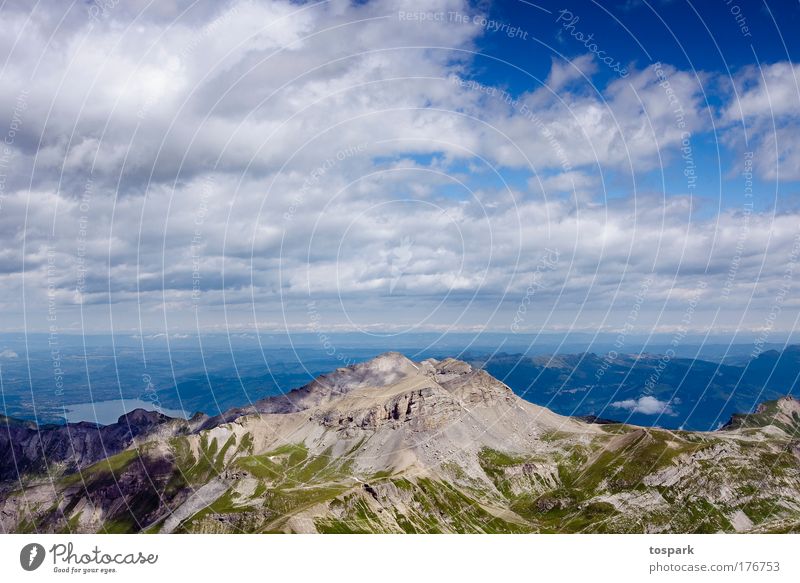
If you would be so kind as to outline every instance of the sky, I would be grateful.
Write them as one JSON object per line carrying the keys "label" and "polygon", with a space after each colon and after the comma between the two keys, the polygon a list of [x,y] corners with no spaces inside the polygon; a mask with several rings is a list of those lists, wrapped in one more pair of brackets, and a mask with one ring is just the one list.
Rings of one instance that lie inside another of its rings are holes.
{"label": "sky", "polygon": [[409,332],[445,331],[520,334],[574,331],[649,334],[724,334],[769,340],[797,327],[800,248],[800,4],[789,0],[772,2],[659,0],[462,2],[458,0],[344,2],[7,0],[0,5],[0,310],[3,332],[176,334],[241,331],[357,332],[383,343]]}

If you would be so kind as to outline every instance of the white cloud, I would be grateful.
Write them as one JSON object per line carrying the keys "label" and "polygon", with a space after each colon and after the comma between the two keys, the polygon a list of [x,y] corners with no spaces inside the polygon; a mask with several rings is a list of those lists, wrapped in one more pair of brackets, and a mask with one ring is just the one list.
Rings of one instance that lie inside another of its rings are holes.
{"label": "white cloud", "polygon": [[724,110],[724,118],[729,121],[739,121],[743,119],[766,118],[771,119],[786,116],[797,118],[800,110],[800,65],[786,62],[779,62],[773,64],[747,67],[733,78],[735,94]]}
{"label": "white cloud", "polygon": [[568,62],[564,62],[559,59],[553,58],[551,68],[546,81],[546,85],[553,91],[557,91],[561,89],[570,82],[583,79],[589,79],[593,73],[597,72],[597,66],[592,55],[582,55]]}
{"label": "white cloud", "polygon": [[662,401],[652,396],[642,396],[637,399],[628,399],[611,403],[611,406],[629,411],[631,413],[638,413],[646,415],[658,415],[662,414],[675,416],[676,414],[667,401]]}
{"label": "white cloud", "polygon": [[722,120],[727,126],[725,137],[727,143],[740,152],[753,151],[753,166],[757,176],[770,180],[788,181],[800,179],[800,65],[785,62],[746,68],[732,78],[733,92],[729,102],[723,111]]}
{"label": "white cloud", "polygon": [[[0,20],[0,52],[7,63],[0,102],[6,112],[25,101],[12,148],[14,169],[5,182],[0,217],[0,273],[5,327],[20,327],[23,293],[31,326],[46,327],[47,286],[54,288],[60,326],[80,329],[83,316],[97,326],[146,324],[194,327],[196,302],[201,326],[247,326],[256,321],[301,328],[308,326],[307,300],[325,305],[325,324],[331,327],[421,326],[507,329],[544,248],[558,248],[561,258],[522,327],[609,327],[622,321],[642,280],[655,275],[642,325],[669,327],[680,321],[685,302],[701,277],[719,291],[735,262],[731,293],[725,299],[707,291],[700,312],[724,308],[725,325],[762,326],[791,253],[799,213],[753,212],[739,253],[743,218],[731,211],[704,213],[698,200],[659,191],[635,191],[635,178],[676,158],[683,132],[707,131],[711,118],[702,93],[707,76],[664,65],[663,70],[683,111],[685,128],[678,128],[673,104],[652,67],[602,86],[591,83],[596,65],[588,55],[553,63],[544,88],[532,78],[516,104],[507,103],[499,87],[467,88],[453,81],[470,78],[480,27],[399,21],[398,11],[417,6],[388,0],[359,4],[347,2],[305,5],[284,1],[216,4],[124,2],[93,23],[82,4],[42,3],[36,11],[13,4]],[[757,79],[741,86],[743,110],[754,119],[764,115],[764,94],[781,97],[781,115],[792,115],[791,87],[770,88],[790,71],[775,67],[761,91]],[[786,149],[758,154],[762,174],[780,161],[786,175],[800,170],[790,130],[763,131],[762,142],[777,138]],[[437,0],[425,10],[470,12],[468,2]],[[736,121],[729,102],[725,105],[726,124]],[[83,295],[74,293],[85,267]],[[794,310],[796,301],[788,298],[783,310]],[[25,43],[17,40],[25,23]]]}

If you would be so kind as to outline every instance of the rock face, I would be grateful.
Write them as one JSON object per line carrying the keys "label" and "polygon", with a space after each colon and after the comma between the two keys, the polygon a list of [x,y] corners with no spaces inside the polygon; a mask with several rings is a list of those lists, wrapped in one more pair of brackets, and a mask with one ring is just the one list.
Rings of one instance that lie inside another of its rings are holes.
{"label": "rock face", "polygon": [[133,412],[107,428],[84,424],[44,428],[4,419],[0,439],[0,530],[21,532],[615,532],[793,531],[800,528],[800,446],[797,437],[800,403],[789,398],[766,404],[753,415],[738,416],[722,431],[707,433],[676,432],[562,417],[516,397],[509,388],[485,372],[453,359],[413,362],[398,353],[387,353],[368,362],[334,371],[293,392],[212,418],[174,420],[155,413]]}
{"label": "rock face", "polygon": [[789,434],[800,435],[800,401],[790,396],[786,396],[777,400],[760,404],[755,413],[734,415],[730,421],[725,425],[724,429],[761,428],[772,427]]}
{"label": "rock face", "polygon": [[72,471],[118,453],[131,445],[137,436],[153,434],[160,428],[168,427],[173,431],[186,424],[156,412],[138,409],[120,417],[115,425],[103,426],[84,422],[65,425],[50,425],[39,427],[32,423],[18,421],[0,416],[0,482],[15,480],[21,475],[47,471],[49,466],[63,467],[65,471]]}
{"label": "rock face", "polygon": [[229,422],[239,417],[256,413],[265,414],[291,413],[311,408],[331,401],[359,388],[368,387],[381,388],[401,381],[405,378],[418,372],[418,366],[398,352],[387,352],[367,362],[339,369],[319,377],[307,385],[281,396],[269,397],[244,408],[234,408],[219,416],[210,418],[205,424],[208,428],[223,422]]}

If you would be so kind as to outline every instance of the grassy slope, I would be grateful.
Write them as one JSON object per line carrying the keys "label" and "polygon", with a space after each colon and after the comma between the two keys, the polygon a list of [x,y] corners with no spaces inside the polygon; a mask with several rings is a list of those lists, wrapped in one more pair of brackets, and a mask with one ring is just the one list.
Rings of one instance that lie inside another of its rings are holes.
{"label": "grassy slope", "polygon": [[[555,433],[545,437],[553,452],[538,459],[484,448],[478,460],[489,484],[468,479],[462,469],[450,462],[427,477],[412,477],[384,472],[371,476],[354,476],[352,458],[359,445],[343,456],[333,459],[328,451],[313,457],[303,444],[291,444],[255,456],[251,436],[245,435],[238,444],[233,435],[222,444],[203,432],[194,453],[188,437],[175,437],[168,443],[172,456],[151,458],[147,449],[126,451],[57,481],[60,497],[51,508],[34,508],[17,526],[23,532],[43,530],[73,532],[80,529],[82,500],[106,500],[118,492],[117,483],[136,484],[129,495],[111,504],[100,530],[106,532],[157,531],[169,508],[177,508],[194,489],[223,474],[232,486],[221,497],[182,523],[179,532],[276,532],[295,529],[291,517],[303,518],[320,532],[636,532],[648,531],[702,532],[733,531],[731,516],[741,509],[755,525],[769,531],[794,530],[799,520],[789,496],[800,491],[800,469],[789,439],[771,438],[762,442],[725,438],[721,436],[607,425],[604,436],[587,445],[571,443],[568,435]],[[652,476],[679,464],[693,470],[668,487],[654,482]],[[546,464],[556,467],[551,475],[541,469]],[[732,496],[721,496],[723,486],[732,489]]]}

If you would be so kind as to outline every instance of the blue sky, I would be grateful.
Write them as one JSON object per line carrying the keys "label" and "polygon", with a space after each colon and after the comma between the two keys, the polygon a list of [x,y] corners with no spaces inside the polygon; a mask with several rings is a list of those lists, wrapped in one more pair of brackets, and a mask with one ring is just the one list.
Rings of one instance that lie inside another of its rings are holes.
{"label": "blue sky", "polygon": [[632,330],[641,335],[678,333],[772,335],[795,329],[800,306],[793,290],[800,260],[800,76],[797,2],[678,1],[470,2],[459,0],[296,3],[286,1],[142,2],[6,3],[0,9],[0,71],[4,142],[0,205],[0,305],[4,331],[117,332],[134,335],[232,331],[343,331],[374,335],[434,331],[523,333]]}
{"label": "blue sky", "polygon": [[[754,54],[762,62],[773,62],[795,57],[800,47],[794,31],[800,22],[800,6],[791,0],[766,3],[758,2],[692,2],[669,0],[598,2],[580,0],[573,2],[534,2],[541,10],[521,2],[493,3],[487,12],[490,18],[512,23],[529,32],[529,37],[561,53],[568,59],[584,54],[578,41],[568,39],[562,27],[552,27],[553,21],[562,18],[562,22],[569,20],[561,11],[566,9],[579,19],[577,28],[588,34],[594,33],[598,44],[625,64],[643,68],[657,61],[667,62],[681,68],[716,71],[734,70],[754,63]],[[513,61],[543,78],[549,72],[549,58],[539,51],[521,49],[514,40],[501,33],[487,36],[483,44],[497,57]],[[751,36],[745,36],[739,25],[742,16]]]}
{"label": "blue sky", "polygon": [[[476,58],[470,77],[485,85],[501,87],[516,97],[545,83],[554,60],[575,59],[587,53],[586,43],[591,41],[630,71],[645,69],[660,61],[699,75],[712,74],[715,82],[702,84],[710,120],[735,90],[728,76],[758,63],[797,62],[800,45],[795,31],[800,24],[800,3],[789,1],[775,3],[699,2],[682,2],[675,0],[596,2],[583,0],[576,2],[492,3],[485,14],[488,20],[511,24],[525,32],[524,37],[489,30],[477,43],[480,52],[487,56]],[[693,136],[694,154],[704,170],[698,177],[697,191],[717,205],[737,207],[743,203],[735,188],[741,162],[734,151],[720,142],[712,130]],[[753,201],[760,209],[781,208],[785,199],[794,199],[798,192],[797,180],[782,180],[780,197],[776,196],[774,181],[760,180],[755,176],[754,187],[765,194]],[[639,187],[676,193],[686,191],[680,173],[655,171],[638,176]],[[591,90],[601,92],[618,75],[608,67],[600,67],[591,76]],[[626,196],[627,184],[615,190],[612,178],[608,196]]]}

